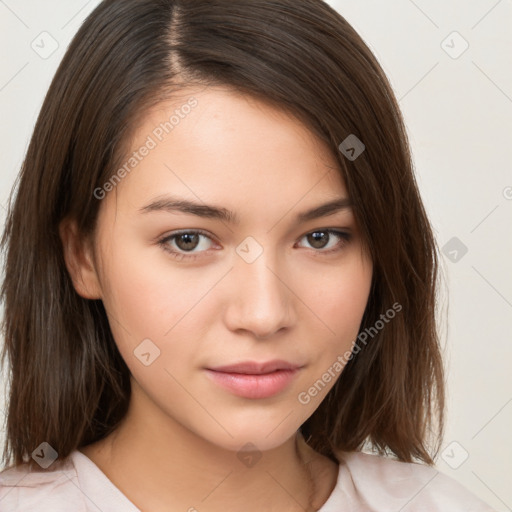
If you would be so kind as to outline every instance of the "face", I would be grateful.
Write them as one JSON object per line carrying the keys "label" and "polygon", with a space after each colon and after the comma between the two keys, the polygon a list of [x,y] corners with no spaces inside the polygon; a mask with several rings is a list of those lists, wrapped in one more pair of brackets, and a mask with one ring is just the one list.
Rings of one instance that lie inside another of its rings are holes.
{"label": "face", "polygon": [[[156,106],[139,125],[131,150],[138,152],[114,186],[108,184],[95,195],[102,197],[95,242],[94,270],[82,273],[83,286],[74,285],[82,296],[102,298],[116,343],[132,375],[132,391],[141,403],[152,403],[153,419],[164,429],[178,425],[220,447],[237,451],[249,441],[262,450],[275,448],[291,437],[314,411],[338,379],[356,337],[369,294],[372,274],[372,264],[364,250],[346,189],[330,151],[297,120],[261,102],[224,89],[211,87],[182,92],[179,98]],[[257,363],[253,368],[221,372],[212,369],[243,362]],[[297,369],[276,369],[257,365],[278,360]],[[338,201],[338,207],[305,216],[322,205]],[[172,130],[166,124],[174,113]]]}

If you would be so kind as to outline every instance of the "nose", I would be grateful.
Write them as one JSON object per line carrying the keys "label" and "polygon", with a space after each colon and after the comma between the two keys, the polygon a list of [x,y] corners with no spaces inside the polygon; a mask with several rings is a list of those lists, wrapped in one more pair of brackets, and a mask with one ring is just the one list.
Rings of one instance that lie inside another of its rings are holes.
{"label": "nose", "polygon": [[234,267],[231,273],[229,296],[225,313],[225,322],[231,331],[245,331],[249,332],[258,339],[265,339],[270,337],[281,330],[291,326],[296,319],[292,292],[286,276],[282,267],[278,265],[270,250],[263,250],[262,254],[254,261],[248,262],[237,255],[234,260]]}

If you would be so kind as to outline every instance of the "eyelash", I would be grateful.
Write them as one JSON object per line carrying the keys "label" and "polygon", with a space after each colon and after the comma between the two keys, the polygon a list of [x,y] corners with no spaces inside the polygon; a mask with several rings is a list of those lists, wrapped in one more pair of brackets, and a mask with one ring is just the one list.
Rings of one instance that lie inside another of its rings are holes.
{"label": "eyelash", "polygon": [[[178,237],[185,234],[202,235],[211,240],[211,237],[205,232],[201,230],[184,230],[164,237],[158,241],[158,244],[168,253],[174,258],[180,260],[184,259],[191,260],[195,260],[200,254],[195,254],[175,251],[170,249],[168,243]],[[303,238],[314,233],[327,233],[330,235],[335,235],[340,237],[340,242],[333,248],[326,250],[317,249],[319,250],[311,249],[319,255],[323,255],[341,251],[348,243],[351,239],[351,234],[331,228],[326,228],[324,229],[316,229],[305,234],[301,238]]]}

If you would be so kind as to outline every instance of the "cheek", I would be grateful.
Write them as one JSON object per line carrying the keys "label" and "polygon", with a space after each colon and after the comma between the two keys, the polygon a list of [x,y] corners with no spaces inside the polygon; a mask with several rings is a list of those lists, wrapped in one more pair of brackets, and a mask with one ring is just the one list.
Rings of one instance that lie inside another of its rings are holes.
{"label": "cheek", "polygon": [[310,289],[308,297],[312,297],[312,305],[311,310],[316,314],[314,336],[310,336],[312,343],[310,347],[312,356],[310,372],[304,376],[298,396],[299,403],[307,407],[308,415],[312,414],[335,384],[349,359],[358,335],[360,325],[366,306],[371,287],[372,268],[367,259],[354,259],[324,277],[321,288],[316,287],[317,293],[313,295]]}
{"label": "cheek", "polygon": [[322,338],[326,344],[342,347],[348,346],[356,338],[368,299],[371,287],[372,271],[371,265],[367,259],[354,258],[342,265],[317,275],[311,275],[303,284],[300,296],[305,298],[304,303],[308,305],[319,327],[319,332],[325,333]]}
{"label": "cheek", "polygon": [[130,241],[128,233],[113,240],[105,267],[105,279],[108,289],[104,300],[107,310],[137,338],[151,337],[162,338],[191,308],[193,304],[198,302],[206,284],[198,275],[177,270],[173,272],[163,256],[159,253],[160,249],[156,247],[149,249],[134,241]]}
{"label": "cheek", "polygon": [[186,361],[193,361],[200,344],[201,332],[209,326],[212,318],[216,318],[206,306],[206,296],[218,280],[217,272],[194,270],[181,270],[171,264],[159,253],[158,247],[152,252],[155,257],[149,256],[147,247],[142,248],[136,243],[130,244],[125,236],[122,241],[114,241],[105,266],[106,281],[108,289],[103,299],[113,334],[121,354],[134,375],[140,375],[140,361],[136,359],[137,354],[149,352],[152,360],[154,353],[158,356],[151,365],[152,370],[165,368],[176,369],[178,362],[182,367]]}

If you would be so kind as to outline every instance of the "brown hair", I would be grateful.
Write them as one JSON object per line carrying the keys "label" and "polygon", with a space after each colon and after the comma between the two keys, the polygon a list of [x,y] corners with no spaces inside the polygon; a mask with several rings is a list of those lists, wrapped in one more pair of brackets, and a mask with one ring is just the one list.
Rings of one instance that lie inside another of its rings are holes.
{"label": "brown hair", "polygon": [[[443,368],[436,324],[437,248],[415,181],[408,140],[399,107],[386,76],[366,44],[342,16],[320,0],[105,0],[89,15],[70,44],[47,93],[22,166],[15,200],[11,199],[1,246],[6,252],[5,276],[1,293],[5,303],[3,363],[7,354],[10,386],[3,459],[21,465],[41,442],[48,442],[62,459],[75,449],[101,439],[113,431],[125,415],[130,398],[129,370],[117,350],[101,300],[85,300],[76,293],[65,265],[59,227],[63,218],[75,218],[82,236],[94,236],[100,202],[92,192],[108,180],[120,164],[137,122],[147,109],[188,84],[226,85],[293,114],[332,149],[353,204],[354,214],[374,264],[372,287],[360,330],[373,326],[394,302],[402,306],[401,312],[350,360],[323,402],[301,428],[311,447],[335,461],[336,450],[359,450],[366,444],[409,463],[415,459],[433,464],[429,437],[433,426],[437,431],[436,454],[442,437],[444,401]],[[354,161],[346,158],[337,148],[348,135],[355,134],[367,147]]]}

